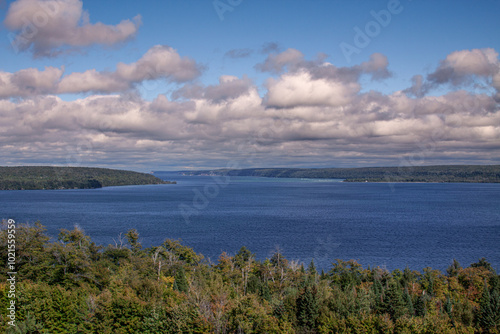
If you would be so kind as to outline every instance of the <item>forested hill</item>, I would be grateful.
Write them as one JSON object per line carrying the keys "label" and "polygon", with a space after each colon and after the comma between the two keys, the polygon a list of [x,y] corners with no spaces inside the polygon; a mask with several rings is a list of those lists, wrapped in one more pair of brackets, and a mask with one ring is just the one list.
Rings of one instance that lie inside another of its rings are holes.
{"label": "forested hill", "polygon": [[324,168],[312,169],[284,168],[230,169],[224,169],[199,171],[189,172],[189,175],[198,175],[209,174],[214,175],[247,176],[273,177],[288,178],[322,178],[343,179],[347,182],[460,182],[489,183],[500,183],[500,165],[443,165],[441,166],[388,167],[350,168]]}
{"label": "forested hill", "polygon": [[150,174],[129,171],[99,168],[77,167],[25,166],[18,167],[0,167],[0,190],[20,190],[57,189],[88,189],[99,188],[109,186],[135,185],[158,184],[167,184],[173,182],[164,181]]}

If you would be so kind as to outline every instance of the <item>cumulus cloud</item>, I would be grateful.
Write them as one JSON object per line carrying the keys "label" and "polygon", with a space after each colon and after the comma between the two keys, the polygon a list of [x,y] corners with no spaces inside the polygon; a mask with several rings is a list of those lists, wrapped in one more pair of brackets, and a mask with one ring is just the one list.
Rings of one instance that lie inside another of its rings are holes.
{"label": "cumulus cloud", "polygon": [[499,70],[498,54],[494,49],[489,48],[485,49],[478,49],[457,51],[450,54],[443,60],[438,68],[432,73],[428,75],[427,79],[432,82],[437,84],[450,83],[457,86],[466,82],[472,79],[471,76],[482,77],[490,77],[496,74]]}
{"label": "cumulus cloud", "polygon": [[257,64],[256,69],[262,72],[270,72],[279,73],[283,71],[286,66],[293,70],[293,68],[299,65],[304,59],[304,55],[299,51],[295,49],[290,48],[285,51],[279,54],[273,53],[268,56],[264,63]]}
{"label": "cumulus cloud", "polygon": [[412,78],[412,86],[404,92],[420,97],[428,93],[432,89],[444,85],[460,88],[467,86],[477,89],[484,89],[493,88],[496,92],[495,98],[500,102],[500,62],[498,58],[498,54],[493,48],[487,48],[483,49],[477,49],[456,51],[450,54],[441,62],[434,72],[428,74],[425,81],[422,76],[417,75]]}
{"label": "cumulus cloud", "polygon": [[386,56],[379,53],[375,53],[371,55],[369,61],[363,62],[362,64],[349,67],[337,67],[332,64],[324,61],[328,56],[324,54],[319,54],[315,60],[309,61],[305,60],[304,55],[299,51],[291,48],[279,54],[274,53],[269,54],[265,61],[256,65],[255,68],[261,72],[280,73],[286,72],[291,73],[302,71],[309,71],[313,77],[320,79],[328,79],[328,80],[349,82],[358,80],[361,75],[366,74],[370,75],[373,80],[379,80],[387,78],[392,75],[388,68],[389,63]]}
{"label": "cumulus cloud", "polygon": [[201,74],[202,67],[193,60],[187,57],[181,57],[176,50],[168,46],[158,45],[148,50],[147,53],[136,62],[130,64],[118,63],[115,72],[99,72],[95,70],[91,70],[81,73],[73,73],[63,78],[60,83],[59,88],[59,93],[98,92],[119,92],[131,88],[135,84],[148,80],[165,79],[172,82],[184,82],[193,80]]}
{"label": "cumulus cloud", "polygon": [[52,67],[47,67],[42,71],[32,68],[24,69],[14,73],[0,72],[0,99],[12,97],[25,97],[46,94],[51,94],[57,91],[57,87],[64,70]]}
{"label": "cumulus cloud", "polygon": [[82,72],[76,72],[63,76],[64,68],[60,69],[52,67],[47,67],[42,71],[35,69],[25,69],[14,73],[0,72],[0,98],[19,97],[27,97],[45,94],[83,93],[90,92],[107,93],[122,92],[132,88],[137,84],[149,80],[164,79],[168,81],[180,83],[193,80],[201,74],[202,67],[190,58],[180,56],[174,48],[158,45],[148,50],[145,55],[136,62],[128,64],[119,63],[115,72],[105,71],[101,72],[93,69]]}
{"label": "cumulus cloud", "polygon": [[362,63],[359,67],[362,72],[367,73],[371,75],[372,79],[379,80],[391,77],[391,73],[388,69],[388,65],[389,65],[387,57],[384,55],[379,53],[375,53],[370,56],[370,60]]}
{"label": "cumulus cloud", "polygon": [[73,93],[96,92],[117,92],[126,90],[130,88],[130,82],[125,80],[120,80],[120,78],[112,72],[100,72],[94,69],[88,70],[82,73],[76,72],[70,74],[64,77],[61,81],[56,92],[59,93]]}
{"label": "cumulus cloud", "polygon": [[308,72],[304,71],[297,73],[284,75],[278,80],[270,78],[267,83],[268,92],[266,98],[268,107],[287,108],[302,106],[318,106],[322,105],[331,106],[342,106],[350,102],[354,94],[358,93],[360,89],[360,85],[354,82],[348,84],[321,79],[313,79]]}
{"label": "cumulus cloud", "polygon": [[331,106],[342,106],[350,103],[361,88],[359,81],[361,75],[366,74],[370,75],[372,79],[381,80],[391,75],[388,69],[388,60],[384,55],[376,53],[371,56],[369,61],[350,67],[338,67],[324,61],[325,55],[319,55],[317,59],[312,61],[306,61],[302,53],[294,49],[289,49],[281,53],[269,55],[265,62],[258,65],[259,70],[279,73],[288,70],[277,79],[271,78],[266,81],[267,94],[265,98],[266,103],[269,107],[284,108],[291,108],[299,106],[316,106],[320,105]]}
{"label": "cumulus cloud", "polygon": [[100,22],[92,24],[89,18],[89,13],[83,10],[83,4],[81,0],[15,0],[9,7],[4,23],[7,28],[12,31],[8,36],[15,51],[21,51],[32,50],[34,57],[42,57],[55,56],[65,51],[95,44],[111,45],[129,40],[136,34],[141,23],[141,18],[139,14],[131,20],[124,20],[116,25],[107,25]]}
{"label": "cumulus cloud", "polygon": [[247,94],[253,87],[251,80],[245,76],[241,79],[234,76],[224,75],[219,78],[219,85],[210,85],[205,87],[197,84],[184,86],[172,95],[176,98],[181,98],[197,100],[204,99],[214,103],[218,103],[237,98],[242,95]]}
{"label": "cumulus cloud", "polygon": [[116,73],[122,79],[132,82],[136,82],[161,78],[166,78],[176,82],[185,82],[193,79],[200,75],[201,67],[193,60],[189,58],[180,56],[175,49],[168,46],[158,45],[153,47],[140,59],[136,62],[131,64],[118,63]]}

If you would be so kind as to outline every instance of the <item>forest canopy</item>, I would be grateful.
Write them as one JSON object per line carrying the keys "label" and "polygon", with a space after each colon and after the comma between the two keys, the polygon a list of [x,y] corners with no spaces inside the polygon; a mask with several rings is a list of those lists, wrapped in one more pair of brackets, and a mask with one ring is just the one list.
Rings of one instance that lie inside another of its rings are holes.
{"label": "forest canopy", "polygon": [[[79,227],[72,230],[62,229],[55,240],[48,235],[44,226],[36,224],[18,224],[15,231],[16,249],[16,333],[309,333],[500,333],[500,277],[484,258],[466,267],[454,260],[445,273],[428,267],[420,271],[403,268],[390,272],[379,267],[365,268],[354,260],[333,259],[330,269],[318,271],[313,261],[303,264],[287,259],[278,251],[261,261],[244,245],[236,254],[222,253],[216,262],[211,262],[180,241],[166,238],[162,244],[147,248],[142,247],[137,230],[130,230],[114,239],[107,247],[97,245]],[[8,229],[5,221],[0,232],[0,255],[4,264],[8,261]],[[6,266],[0,273],[0,298],[3,306],[9,303]],[[0,331],[15,333],[8,325],[7,307],[0,309]]]}

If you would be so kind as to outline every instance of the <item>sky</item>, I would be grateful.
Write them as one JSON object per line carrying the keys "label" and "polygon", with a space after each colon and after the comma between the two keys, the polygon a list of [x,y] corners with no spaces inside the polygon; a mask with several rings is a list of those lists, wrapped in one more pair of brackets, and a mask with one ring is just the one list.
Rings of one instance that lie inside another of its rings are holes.
{"label": "sky", "polygon": [[209,168],[410,166],[447,164],[500,164],[500,1],[432,1],[416,0],[360,1],[318,0],[313,1],[209,0],[153,1],[30,0],[0,1],[0,166],[36,165],[105,167],[143,171],[204,169]]}

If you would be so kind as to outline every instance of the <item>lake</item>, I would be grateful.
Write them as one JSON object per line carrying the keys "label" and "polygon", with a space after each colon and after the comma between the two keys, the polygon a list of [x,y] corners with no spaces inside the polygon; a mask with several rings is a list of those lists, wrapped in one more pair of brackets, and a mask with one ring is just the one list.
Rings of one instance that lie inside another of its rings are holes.
{"label": "lake", "polygon": [[290,260],[299,260],[307,265],[313,257],[317,266],[326,270],[335,259],[356,259],[364,266],[380,266],[391,270],[408,266],[412,269],[421,270],[427,266],[445,271],[455,257],[465,267],[484,256],[498,270],[500,266],[500,184],[376,183],[344,183],[337,180],[283,179],[244,177],[183,176],[171,173],[156,173],[158,177],[179,182],[175,185],[124,186],[87,190],[0,191],[1,219],[13,218],[19,223],[39,221],[47,227],[49,235],[56,237],[60,228],[72,229],[77,224],[98,244],[113,244],[120,234],[132,228],[138,229],[143,246],[160,245],[166,238],[179,239],[215,262],[223,251],[233,254],[242,246],[247,246],[260,260],[270,256],[278,249]]}

